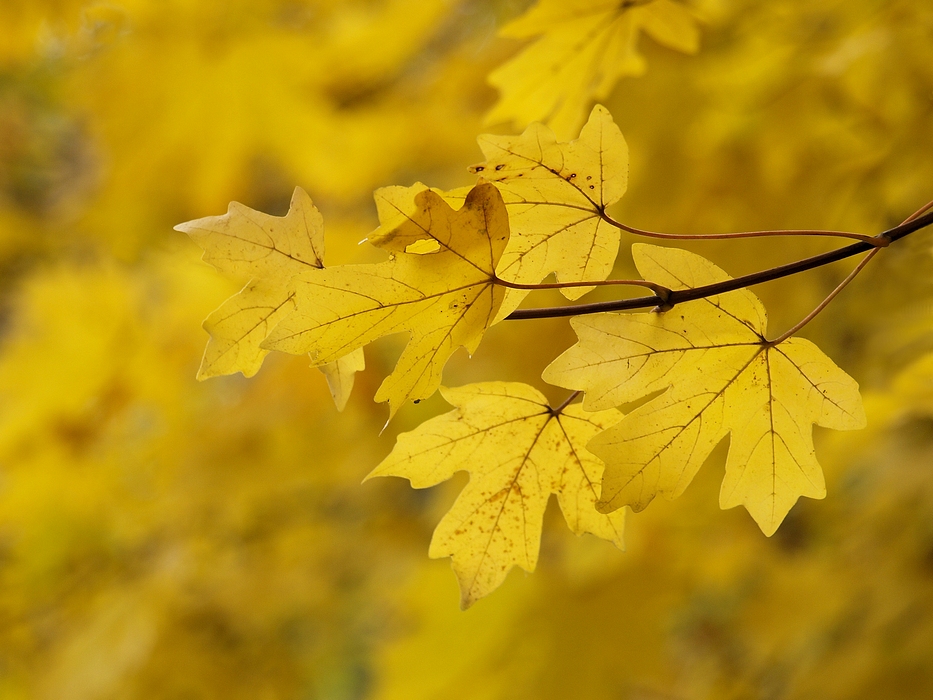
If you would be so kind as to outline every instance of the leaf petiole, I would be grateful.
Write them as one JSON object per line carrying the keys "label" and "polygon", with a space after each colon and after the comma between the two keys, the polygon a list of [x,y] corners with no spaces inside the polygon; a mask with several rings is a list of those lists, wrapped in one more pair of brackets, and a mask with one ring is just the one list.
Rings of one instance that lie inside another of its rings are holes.
{"label": "leaf petiole", "polygon": [[556,407],[550,409],[551,414],[555,416],[560,414],[563,410],[575,400],[583,393],[580,389],[570,394],[561,404]]}
{"label": "leaf petiole", "polygon": [[847,238],[867,242],[875,241],[876,237],[867,235],[841,231],[821,230],[796,230],[788,229],[753,231],[720,233],[696,234],[666,233],[650,231],[630,226],[614,219],[604,212],[601,212],[601,218],[607,223],[621,230],[637,235],[652,238],[673,240],[734,239],[779,236],[813,236]]}
{"label": "leaf petiole", "polygon": [[876,247],[867,254],[850,273],[818,306],[799,322],[779,337],[766,343],[767,347],[773,347],[793,336],[805,326],[823,310],[861,271],[882,248]]}
{"label": "leaf petiole", "polygon": [[578,287],[609,286],[636,286],[651,289],[661,298],[665,298],[671,294],[671,290],[655,283],[644,280],[607,280],[581,281],[562,283],[552,283],[526,284],[511,282],[497,277],[493,283],[512,289],[527,290],[535,290],[558,289]]}

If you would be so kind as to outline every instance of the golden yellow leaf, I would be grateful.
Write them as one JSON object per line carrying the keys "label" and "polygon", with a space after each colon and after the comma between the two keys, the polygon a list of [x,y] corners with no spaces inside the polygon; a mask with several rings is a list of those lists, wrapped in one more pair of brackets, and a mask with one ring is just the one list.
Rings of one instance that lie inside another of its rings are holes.
{"label": "golden yellow leaf", "polygon": [[[438,248],[436,241],[430,240],[418,240],[411,242],[393,242],[387,238],[386,232],[391,232],[414,213],[417,207],[414,203],[418,194],[429,189],[440,197],[453,208],[460,208],[470,190],[468,186],[445,191],[417,182],[409,187],[393,186],[377,189],[374,194],[380,221],[380,225],[366,240],[378,247],[390,250],[403,250],[410,253],[421,253],[432,252]],[[529,290],[506,288],[493,323],[502,320],[518,307],[528,294]],[[515,244],[518,237],[514,232],[510,214],[510,237],[503,256],[507,255],[510,248]],[[497,275],[501,270],[501,257],[497,269]],[[507,195],[499,188],[502,195]]]}
{"label": "golden yellow leaf", "polygon": [[537,121],[547,122],[560,136],[573,134],[579,126],[592,99],[606,99],[620,77],[644,73],[644,60],[636,48],[639,32],[643,30],[659,43],[685,53],[695,53],[698,47],[698,33],[689,10],[683,5],[671,0],[541,0],[531,10],[502,29],[502,35],[520,38],[540,37],[515,57],[491,73],[488,80],[501,91],[500,99],[487,116],[487,123],[513,121],[522,125]]}
{"label": "golden yellow leaf", "polygon": [[[427,238],[417,229],[406,229],[402,228],[419,210],[418,195],[423,192],[429,190],[438,196],[452,208],[461,208],[471,188],[464,187],[449,191],[443,191],[437,188],[430,188],[419,181],[410,186],[390,186],[377,189],[373,195],[377,210],[380,226],[365,239],[371,244],[390,252],[415,252],[411,247],[437,242],[432,238]],[[408,233],[403,237],[403,231]]]}
{"label": "golden yellow leaf", "polygon": [[578,535],[589,532],[613,542],[621,548],[624,519],[622,510],[604,516],[595,510],[596,486],[604,465],[584,449],[585,442],[620,418],[621,414],[614,409],[593,413],[573,405],[553,410],[539,391],[522,383],[488,382],[440,390],[446,400],[458,409],[427,421],[410,433],[402,434],[391,454],[368,476],[397,476],[408,478],[414,488],[426,488],[447,480],[463,469],[472,475],[469,483],[435,530],[429,553],[434,558],[450,556],[461,587],[461,606],[465,609],[498,587],[515,564],[533,572],[537,562],[544,512],[551,494],[555,494],[568,526]]}
{"label": "golden yellow leaf", "polygon": [[293,309],[295,292],[289,285],[254,278],[239,293],[229,298],[204,321],[203,327],[210,335],[197,376],[199,380],[241,372],[246,377],[253,377],[258,371],[269,351],[259,347],[277,323]]}
{"label": "golden yellow leaf", "polygon": [[[683,492],[712,449],[730,432],[732,438],[719,500],[722,508],[744,505],[766,535],[772,535],[799,496],[825,497],[824,477],[814,454],[812,423],[842,431],[864,427],[865,417],[857,384],[807,339],[791,338],[771,347],[765,339],[766,314],[758,298],[746,289],[677,305],[669,311],[644,314],[600,314],[572,319],[579,341],[544,370],[545,381],[586,391],[585,407],[594,410],[637,401],[659,391],[664,392],[630,413],[618,424],[592,440],[587,447],[607,463],[599,508],[606,512],[627,505],[640,512],[658,493],[672,499]],[[705,258],[682,250],[638,244],[632,247],[636,265],[645,278],[673,289],[684,289],[731,279]]]}
{"label": "golden yellow leaf", "polygon": [[[562,282],[604,280],[610,274],[618,252],[620,231],[602,218],[605,209],[623,196],[628,182],[628,148],[620,131],[605,107],[595,105],[577,140],[560,143],[548,127],[537,123],[530,125],[521,136],[481,135],[478,141],[487,161],[470,169],[495,183],[501,191],[508,210],[512,237],[497,268],[502,279],[524,284],[536,284],[553,271]],[[588,288],[570,288],[561,291],[570,299],[580,298]]]}
{"label": "golden yellow leaf", "polygon": [[[211,337],[206,348],[198,374],[199,380],[240,372],[247,377],[255,375],[269,351],[261,346],[273,328],[295,308],[295,276],[323,269],[324,245],[323,219],[306,192],[301,187],[295,187],[288,212],[284,217],[269,216],[236,202],[231,202],[226,215],[206,217],[177,225],[175,229],[186,233],[205,250],[202,259],[229,275],[253,277],[240,292],[226,301],[206,319],[203,325]],[[340,358],[322,368],[338,410],[343,410],[352,389],[354,373],[365,368],[361,351],[351,357]]]}
{"label": "golden yellow leaf", "polygon": [[204,250],[202,259],[225,273],[241,277],[258,277],[284,281],[307,270],[323,268],[324,246],[323,219],[305,191],[296,186],[291,201],[289,211],[284,218],[258,212],[238,202],[231,202],[226,215],[206,217],[176,225],[175,230],[186,233]]}
{"label": "golden yellow leaf", "polygon": [[[460,345],[473,352],[499,309],[505,289],[495,284],[495,267],[509,236],[508,217],[499,192],[492,184],[482,183],[472,189],[460,211],[455,211],[437,194],[427,189],[416,196],[417,211],[394,228],[380,233],[377,244],[393,252],[393,257],[384,263],[338,266],[300,277],[297,282],[297,308],[277,326],[262,347],[294,353],[310,353],[314,364],[326,364],[385,335],[407,331],[411,337],[392,374],[387,377],[376,394],[376,401],[389,401],[391,418],[405,400],[419,400],[432,395],[439,385],[444,364]],[[406,253],[408,246],[423,240],[436,240],[439,249],[429,253]]]}

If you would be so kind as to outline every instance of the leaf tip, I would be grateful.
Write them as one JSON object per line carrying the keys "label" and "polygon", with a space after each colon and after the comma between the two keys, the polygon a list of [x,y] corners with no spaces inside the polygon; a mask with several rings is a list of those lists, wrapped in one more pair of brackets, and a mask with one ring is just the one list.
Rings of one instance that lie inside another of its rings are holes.
{"label": "leaf tip", "polygon": [[376,477],[385,476],[385,475],[379,472],[382,465],[381,464],[376,467],[363,478],[360,483],[362,484],[367,482]]}
{"label": "leaf tip", "polygon": [[302,205],[307,205],[314,206],[310,196],[305,189],[300,186],[296,186],[293,191],[290,203],[290,209],[295,209]]}

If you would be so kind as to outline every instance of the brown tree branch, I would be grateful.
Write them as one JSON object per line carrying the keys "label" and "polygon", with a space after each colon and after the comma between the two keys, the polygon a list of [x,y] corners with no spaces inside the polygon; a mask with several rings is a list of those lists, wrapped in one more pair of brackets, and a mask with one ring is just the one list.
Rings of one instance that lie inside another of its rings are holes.
{"label": "brown tree branch", "polygon": [[689,289],[672,291],[666,300],[658,296],[642,297],[567,306],[520,309],[507,316],[508,320],[564,317],[604,312],[656,307],[670,308],[679,303],[708,297],[782,278],[820,267],[865,252],[885,246],[910,234],[933,224],[933,210],[873,237],[870,241],[862,241],[833,251],[722,282]]}

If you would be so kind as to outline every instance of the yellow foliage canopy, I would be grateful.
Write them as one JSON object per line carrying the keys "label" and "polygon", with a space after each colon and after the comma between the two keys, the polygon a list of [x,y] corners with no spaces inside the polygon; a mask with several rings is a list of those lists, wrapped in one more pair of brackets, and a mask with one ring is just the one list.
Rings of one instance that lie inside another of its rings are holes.
{"label": "yellow foliage canopy", "polygon": [[621,414],[614,409],[593,413],[574,405],[552,409],[539,391],[521,383],[489,382],[441,390],[444,398],[458,409],[429,420],[410,433],[401,435],[393,452],[368,476],[398,476],[408,478],[416,489],[432,486],[451,478],[456,471],[465,470],[471,474],[470,482],[435,530],[429,553],[434,558],[450,556],[461,588],[461,605],[464,609],[499,587],[514,564],[533,572],[537,562],[544,513],[550,494],[555,494],[568,525],[575,534],[592,533],[622,546],[624,510],[604,515],[596,512],[597,484],[604,467],[583,448],[589,439],[619,419]]}
{"label": "yellow foliage canopy", "polygon": [[698,47],[698,33],[688,9],[680,3],[669,0],[588,0],[570,3],[565,0],[541,0],[531,10],[502,29],[502,35],[519,38],[540,37],[513,59],[492,72],[488,80],[501,91],[500,99],[487,116],[487,124],[510,120],[523,125],[536,121],[546,122],[560,135],[574,133],[583,119],[586,110],[592,99],[605,99],[620,77],[644,73],[644,60],[636,48],[639,32],[644,31],[661,44],[683,52],[694,53]]}
{"label": "yellow foliage canopy", "polygon": [[[626,505],[639,512],[658,494],[674,499],[683,492],[711,451],[729,433],[732,437],[720,499],[722,509],[743,504],[765,533],[771,536],[799,497],[824,498],[824,477],[814,454],[812,423],[844,431],[864,427],[865,417],[857,384],[808,340],[793,338],[772,346],[765,338],[766,312],[758,299],[747,289],[676,305],[669,311],[640,314],[600,314],[571,320],[580,341],[545,369],[544,380],[563,386],[586,391],[585,405],[592,411],[637,401],[663,390],[662,394],[628,414],[621,422],[587,444],[607,465],[599,509],[606,513]],[[636,244],[632,251],[639,270],[645,278],[676,291],[731,279],[723,271],[702,257],[683,250]]]}
{"label": "yellow foliage canopy", "polygon": [[[249,2],[108,0],[4,0],[0,5],[0,530],[3,562],[0,602],[0,696],[12,698],[377,698],[388,700],[667,697],[933,697],[933,599],[929,594],[933,496],[933,310],[926,234],[889,249],[808,329],[864,386],[871,431],[817,435],[829,501],[800,503],[769,541],[740,513],[717,513],[721,473],[701,468],[676,507],[647,507],[629,533],[624,557],[595,537],[517,537],[514,551],[537,553],[536,576],[513,576],[466,616],[455,613],[453,577],[418,553],[423,528],[438,500],[394,482],[359,490],[359,479],[389,451],[370,427],[383,407],[356,401],[338,421],[306,360],[281,358],[252,381],[191,382],[205,339],[197,324],[235,290],[203,265],[170,228],[174,222],[224,211],[232,198],[278,214],[298,182],[328,207],[328,262],[375,262],[356,242],[373,226],[366,203],[374,187],[394,182],[456,183],[464,165],[486,158],[486,179],[523,171],[496,144],[506,137],[483,137],[484,157],[470,143],[494,97],[484,80],[506,43],[490,45],[491,15],[522,5],[533,9],[509,31],[528,38],[528,50],[500,72],[503,120],[545,119],[556,134],[532,126],[558,160],[567,156],[598,88],[637,154],[638,196],[625,202],[625,223],[685,232],[804,226],[874,232],[897,221],[930,197],[933,2],[579,1],[465,3],[443,0],[256,0]],[[578,279],[554,250],[617,245],[612,231],[584,232],[599,221],[595,204],[566,198],[561,163],[548,172],[548,207],[518,189],[529,174],[497,181],[514,232],[496,266],[500,278],[525,282],[556,271],[562,282]],[[299,280],[330,273],[318,264],[233,272],[243,289],[207,321],[211,339],[200,376],[258,370],[266,336],[297,304]],[[810,376],[822,368],[796,340],[756,352],[754,335],[737,325],[738,348],[753,363],[696,422],[709,427],[717,408],[746,422],[729,426],[735,452],[746,424],[759,431],[772,399],[758,379],[768,369],[782,403],[800,377],[791,359]],[[475,361],[446,368],[446,383],[465,384],[484,372],[534,385],[569,329],[559,320],[499,326]],[[728,348],[676,348],[655,359],[682,355],[670,378],[650,383],[652,405],[602,425],[634,451],[649,441],[633,432],[654,416],[669,417],[724,371]],[[772,326],[790,327],[839,279],[834,267],[761,289]],[[747,270],[823,251],[824,240],[790,239],[701,243],[713,258]],[[525,495],[554,485],[542,440],[593,415],[571,405],[549,420],[517,482]],[[695,59],[658,47],[664,10],[696,37],[687,8],[701,9],[710,39]],[[628,324],[655,322],[659,342],[682,313],[698,327],[697,302],[661,314],[625,316]],[[444,253],[434,239],[382,247],[423,264]],[[363,355],[360,347],[335,365],[328,379],[343,398]],[[478,527],[439,546],[465,567],[474,566],[463,548],[488,534]],[[383,190],[383,231],[403,225],[386,219],[390,193],[407,216],[419,217],[415,196]],[[604,467],[580,445],[599,443],[596,427],[573,443],[597,482]],[[537,397],[513,427],[544,424],[544,399]],[[567,233],[535,229],[576,214],[593,216]],[[476,459],[463,458],[474,486],[498,478]],[[635,48],[651,49],[647,79],[617,79],[640,65]],[[505,436],[493,456],[516,454],[525,433]],[[368,348],[370,364],[392,367],[392,347]],[[499,319],[525,290],[505,289]],[[786,429],[808,437],[813,422],[805,417]],[[724,398],[757,404],[742,416]],[[605,520],[594,508],[591,489],[579,508]],[[278,233],[291,224],[257,215]]]}

